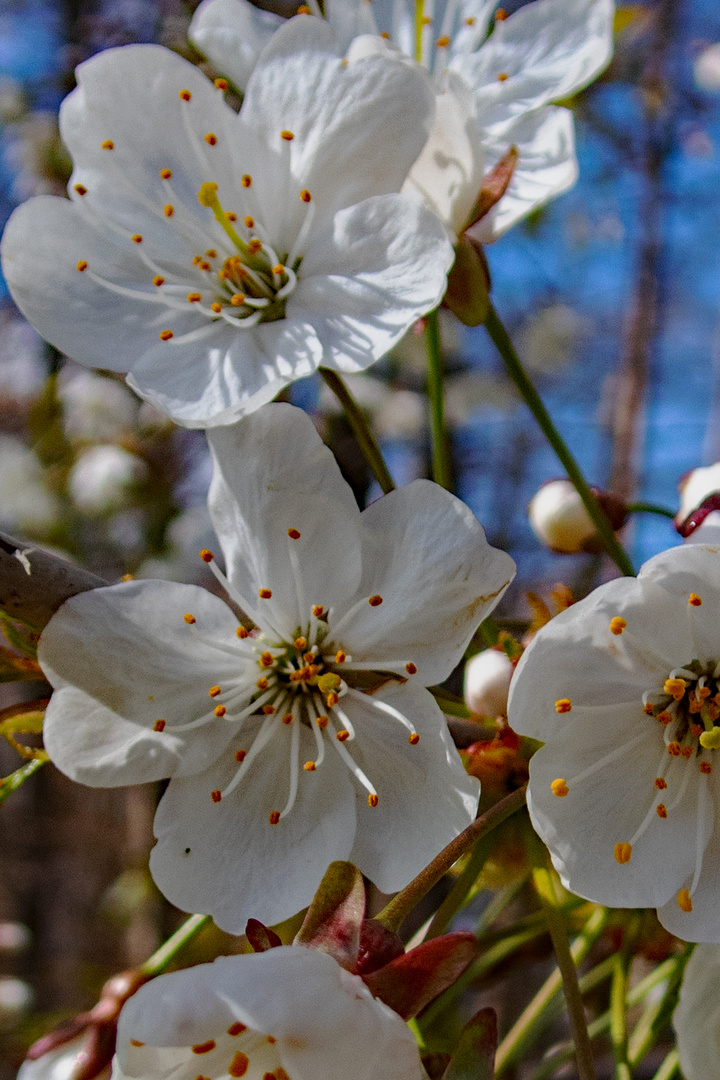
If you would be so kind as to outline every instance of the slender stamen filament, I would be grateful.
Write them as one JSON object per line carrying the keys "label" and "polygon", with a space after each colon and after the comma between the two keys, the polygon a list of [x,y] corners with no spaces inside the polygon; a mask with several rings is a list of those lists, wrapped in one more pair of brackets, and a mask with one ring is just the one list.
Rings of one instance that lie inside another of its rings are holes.
{"label": "slender stamen filament", "polygon": [[298,721],[296,705],[293,705],[293,721],[291,727],[290,768],[290,784],[288,798],[285,806],[280,815],[281,819],[287,816],[293,808],[296,799],[298,787],[299,767],[300,725]]}
{"label": "slender stamen filament", "polygon": [[391,705],[381,700],[375,699],[372,695],[365,694],[352,688],[348,688],[347,695],[352,697],[377,710],[385,713],[391,716],[402,724],[411,735],[417,735],[416,731],[410,720],[399,711]]}
{"label": "slender stamen filament", "polygon": [[346,713],[336,704],[332,709],[333,716],[337,718],[343,726],[343,728],[348,734],[342,741],[355,741],[355,730],[353,725]]}
{"label": "slender stamen filament", "polygon": [[[166,725],[163,730],[170,735],[186,732],[198,728],[218,719],[214,705],[213,709],[192,721],[179,725]],[[226,708],[228,704],[236,705],[241,701],[249,697],[254,691],[245,685],[229,690],[222,698]],[[223,719],[237,721],[243,718],[244,714],[237,716],[231,716],[227,711]]]}
{"label": "slender stamen filament", "polygon": [[252,763],[269,742],[277,729],[274,716],[267,716],[256,735],[252,745],[232,780],[221,793],[223,799],[234,790],[247,773]]}

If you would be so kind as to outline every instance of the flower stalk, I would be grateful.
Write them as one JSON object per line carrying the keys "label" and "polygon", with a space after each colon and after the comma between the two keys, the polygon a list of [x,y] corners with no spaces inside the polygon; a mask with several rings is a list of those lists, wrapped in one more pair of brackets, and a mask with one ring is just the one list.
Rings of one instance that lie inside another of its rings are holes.
{"label": "flower stalk", "polygon": [[210,920],[210,915],[194,914],[187,919],[170,938],[159,947],[140,967],[140,972],[149,978],[162,974],[181,951]]}
{"label": "flower stalk", "polygon": [[452,490],[452,481],[449,450],[444,415],[444,376],[438,308],[427,316],[425,333],[428,353],[428,393],[431,409],[432,471],[433,480],[448,490]]}
{"label": "flower stalk", "polygon": [[624,576],[635,576],[635,571],[627,554],[617,538],[607,517],[590,489],[576,460],[554,424],[546,408],[525,369],[494,306],[490,303],[489,312],[485,322],[485,326],[505,365],[506,370],[565,469],[593,522],[609,556]]}
{"label": "flower stalk", "polygon": [[335,395],[342,406],[346,417],[352,429],[362,454],[384,494],[394,490],[395,486],[378,444],[360,407],[340,375],[328,368],[320,367],[320,373],[327,386]]}

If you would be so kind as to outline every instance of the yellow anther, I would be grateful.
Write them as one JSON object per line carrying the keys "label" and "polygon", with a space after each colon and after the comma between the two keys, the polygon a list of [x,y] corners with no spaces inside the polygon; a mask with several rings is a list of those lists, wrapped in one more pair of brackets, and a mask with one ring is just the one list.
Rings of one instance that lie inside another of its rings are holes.
{"label": "yellow anther", "polygon": [[226,216],[229,221],[233,223],[237,221],[237,214],[231,211],[227,211],[225,216]]}
{"label": "yellow anther", "polygon": [[551,782],[551,789],[554,795],[558,797],[564,797],[569,793],[569,789],[565,779],[563,778],[557,778]]}
{"label": "yellow anther", "polygon": [[264,667],[272,667],[274,664],[274,659],[272,653],[268,651],[264,651],[260,657],[260,664]]}
{"label": "yellow anther", "polygon": [[446,34],[437,39],[436,47],[443,48],[447,47],[450,43],[450,39]]}
{"label": "yellow anther", "polygon": [[689,597],[688,602],[691,606],[698,607],[702,605],[702,600],[696,593],[692,592]]}
{"label": "yellow anther", "polygon": [[253,229],[255,225],[255,220],[249,215],[244,218],[244,222],[245,226],[249,229]]}
{"label": "yellow anther", "polygon": [[252,177],[248,174],[244,174],[241,179],[241,185],[246,188],[251,187],[252,183]]}
{"label": "yellow anther", "polygon": [[316,771],[316,766],[315,762],[311,761],[306,761],[303,767],[306,772]]}
{"label": "yellow anther", "polygon": [[345,662],[347,658],[347,654],[341,649],[336,652],[335,658],[335,663],[341,664]]}
{"label": "yellow anther", "polygon": [[314,605],[312,611],[312,613],[315,618],[321,618],[324,613],[324,609],[322,605]]}
{"label": "yellow anther", "polygon": [[231,306],[238,307],[244,305],[246,299],[244,294],[240,293],[235,293],[231,298],[230,302]]}
{"label": "yellow anther", "polygon": [[681,700],[684,695],[687,685],[684,679],[678,678],[670,678],[665,681],[663,688],[665,693],[670,695],[676,700]]}
{"label": "yellow anther", "polygon": [[420,735],[416,732],[412,732],[409,736],[408,740],[409,744],[413,746],[418,744],[420,740]]}
{"label": "yellow anther", "polygon": [[380,36],[385,39],[388,40],[390,39],[390,35],[388,31],[385,31],[381,32]]}
{"label": "yellow anther", "polygon": [[197,619],[190,613],[186,613],[183,617],[185,622],[190,625],[195,624]]}
{"label": "yellow anther", "polygon": [[174,208],[172,204],[166,204],[164,207],[164,215],[169,218],[174,215]]}
{"label": "yellow anther", "polygon": [[217,141],[217,136],[212,132],[208,132],[204,137],[205,142],[209,145],[212,146],[216,145]]}
{"label": "yellow anther", "polygon": [[259,690],[263,691],[268,689],[269,684],[269,680],[264,676],[257,681],[256,686]]}
{"label": "yellow anther", "polygon": [[555,705],[555,711],[559,714],[567,713],[571,711],[572,707],[571,701],[567,698],[556,700]]}
{"label": "yellow anther", "polygon": [[214,249],[209,249],[205,252],[205,256],[208,258],[213,259],[217,258],[217,251]]}
{"label": "yellow anther", "polygon": [[217,697],[221,692],[221,686],[215,685],[209,689],[208,693],[211,698]]}
{"label": "yellow anther", "polygon": [[136,244],[140,244],[143,242],[143,238],[141,234],[133,234],[131,238],[132,242]]}
{"label": "yellow anther", "polygon": [[318,677],[317,685],[321,693],[325,694],[338,689],[341,685],[342,681],[339,675],[334,672],[327,672]]}
{"label": "yellow anther", "polygon": [[303,4],[299,6],[297,10],[297,14],[307,15],[311,14],[311,10],[308,6]]}
{"label": "yellow anther", "polygon": [[215,707],[214,711],[214,715],[219,718],[225,717],[226,711],[226,707],[220,704]]}
{"label": "yellow anther", "polygon": [[300,200],[306,203],[311,203],[312,197],[310,191],[306,189],[302,189],[300,193]]}
{"label": "yellow anther", "polygon": [[153,726],[153,730],[157,732],[161,732],[165,729],[166,725],[166,721],[163,719],[159,719],[155,721]]}
{"label": "yellow anther", "polygon": [[262,249],[262,242],[257,238],[252,238],[248,243],[248,248],[251,254],[255,254],[259,253]]}
{"label": "yellow anther", "polygon": [[281,815],[279,811],[272,811],[269,816],[269,822],[271,825],[275,825],[279,822]]}
{"label": "yellow anther", "polygon": [[368,795],[368,805],[372,808],[377,807],[379,800],[378,794],[372,793]]}
{"label": "yellow anther", "polygon": [[211,208],[217,203],[218,199],[217,195],[218,187],[217,183],[210,181],[202,184],[198,192],[198,201],[204,206]]}
{"label": "yellow anther", "polygon": [[159,174],[162,180],[169,180],[172,176],[172,170],[165,168],[159,171],[161,172]]}
{"label": "yellow anther", "polygon": [[677,895],[677,903],[681,910],[686,913],[691,913],[693,909],[692,901],[688,889],[680,889]]}
{"label": "yellow anther", "polygon": [[86,260],[80,260],[76,266],[77,271],[83,272],[87,269],[88,265]]}
{"label": "yellow anther", "polygon": [[714,727],[707,731],[703,731],[699,737],[700,744],[703,748],[711,750],[720,749],[720,727]]}
{"label": "yellow anther", "polygon": [[192,303],[200,302],[202,298],[201,293],[196,292],[192,292],[187,295],[187,302]]}
{"label": "yellow anther", "polygon": [[166,330],[161,331],[159,335],[160,340],[164,341],[168,341],[174,336],[173,331],[169,329],[164,329]]}
{"label": "yellow anther", "polygon": [[74,184],[74,190],[78,195],[83,196],[87,193],[87,188],[80,184]]}
{"label": "yellow anther", "polygon": [[219,302],[214,302],[210,305],[212,310],[215,314],[219,314],[222,310],[222,306]]}
{"label": "yellow anther", "polygon": [[[135,579],[134,575],[128,573],[123,575],[122,575],[120,581],[121,579],[122,582],[136,580]],[[152,700],[152,698],[149,699]]]}
{"label": "yellow anther", "polygon": [[630,843],[620,842],[615,845],[614,854],[616,861],[620,864],[625,864],[630,861],[632,854],[632,847]]}
{"label": "yellow anther", "polygon": [[431,25],[433,20],[430,16],[424,15],[421,19],[421,25],[426,26]]}
{"label": "yellow anther", "polygon": [[307,648],[307,641],[304,636],[300,636],[294,640],[294,645],[295,649],[301,652]]}
{"label": "yellow anther", "polygon": [[261,588],[258,593],[260,599],[264,599],[266,600],[272,598],[272,590],[265,588]]}
{"label": "yellow anther", "polygon": [[463,21],[465,25],[470,27],[475,25],[476,20],[474,17],[470,16]]}
{"label": "yellow anther", "polygon": [[285,129],[280,132],[281,139],[288,142],[292,141],[294,138],[294,134],[292,131]]}
{"label": "yellow anther", "polygon": [[610,628],[611,633],[615,635],[620,635],[627,626],[626,620],[622,617],[616,616],[611,619]]}
{"label": "yellow anther", "polygon": [[285,272],[285,267],[281,264],[276,264],[272,269],[273,274],[279,276],[283,275]]}
{"label": "yellow anther", "polygon": [[223,78],[216,78],[214,81],[214,85],[218,90],[225,91],[228,89],[229,85],[228,81]]}
{"label": "yellow anther", "polygon": [[105,150],[114,150],[114,144],[112,140],[106,138],[101,144],[101,148]]}
{"label": "yellow anther", "polygon": [[248,637],[249,633],[247,629],[241,625],[236,628],[236,636],[241,639],[245,639]]}
{"label": "yellow anther", "polygon": [[187,102],[190,101],[192,96],[190,91],[186,89],[181,89],[179,92],[180,99]]}
{"label": "yellow anther", "polygon": [[333,691],[327,695],[326,700],[326,704],[328,708],[333,708],[338,703],[339,699],[339,693]]}
{"label": "yellow anther", "polygon": [[508,17],[508,15],[504,8],[500,8],[495,12],[495,17],[496,21],[505,21]]}
{"label": "yellow anther", "polygon": [[165,279],[161,275],[157,275],[153,278],[152,283],[154,286],[159,287],[165,283]]}

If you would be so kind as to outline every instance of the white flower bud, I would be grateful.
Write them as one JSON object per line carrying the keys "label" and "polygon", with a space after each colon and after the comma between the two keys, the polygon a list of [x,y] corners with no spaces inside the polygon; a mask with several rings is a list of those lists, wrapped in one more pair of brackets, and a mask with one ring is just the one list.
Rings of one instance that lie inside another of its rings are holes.
{"label": "white flower bud", "polygon": [[106,513],[125,505],[135,484],[143,480],[147,474],[147,464],[136,455],[114,445],[102,445],[89,448],[81,454],[70,472],[68,483],[72,499],[79,508],[89,513]]}
{"label": "white flower bud", "polygon": [[0,980],[0,1030],[7,1030],[15,1026],[32,1003],[33,999],[33,991],[28,983],[20,979],[3,976]]}
{"label": "white flower bud", "polygon": [[720,92],[720,43],[714,43],[703,49],[695,59],[693,67],[695,82],[700,89],[711,92]]}
{"label": "white flower bud", "polygon": [[491,717],[506,715],[509,689],[514,669],[514,665],[504,652],[496,649],[488,649],[473,656],[466,664],[464,678],[464,693],[465,703],[472,713]]}
{"label": "white flower bud", "polygon": [[[675,517],[675,525],[678,532],[685,538],[691,537],[700,526],[708,527],[711,523],[706,519],[720,509],[720,462],[710,466],[693,469],[682,476],[678,484],[678,489],[680,496],[680,506]],[[704,541],[705,537],[695,537]]]}
{"label": "white flower bud", "polygon": [[[569,554],[592,551],[598,551],[602,549],[594,524],[573,484],[568,479],[550,480],[540,488],[529,504],[528,511],[530,524],[537,537],[552,550],[558,553]],[[624,524],[627,515],[624,506],[616,496],[593,487],[591,489],[608,516],[614,529],[618,529]]]}

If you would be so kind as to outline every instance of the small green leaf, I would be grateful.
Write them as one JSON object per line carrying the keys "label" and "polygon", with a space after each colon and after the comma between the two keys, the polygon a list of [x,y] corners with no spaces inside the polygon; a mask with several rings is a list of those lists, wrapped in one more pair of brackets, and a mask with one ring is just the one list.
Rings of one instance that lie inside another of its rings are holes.
{"label": "small green leaf", "polygon": [[356,867],[348,862],[336,861],[331,863],[308,910],[301,927],[293,942],[328,953],[343,967],[354,972],[357,965],[360,940],[360,932],[365,910],[365,890],[362,876]]}
{"label": "small green leaf", "polygon": [[8,776],[0,780],[0,805],[48,760],[47,755],[42,755],[31,759],[26,762],[18,769]]}
{"label": "small green leaf", "polygon": [[497,1047],[497,1021],[495,1011],[491,1008],[484,1008],[479,1011],[468,1023],[462,1031],[442,1080],[493,1080],[495,1054]]}

